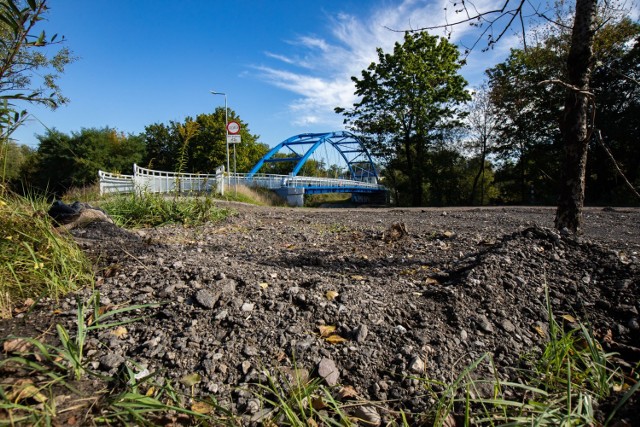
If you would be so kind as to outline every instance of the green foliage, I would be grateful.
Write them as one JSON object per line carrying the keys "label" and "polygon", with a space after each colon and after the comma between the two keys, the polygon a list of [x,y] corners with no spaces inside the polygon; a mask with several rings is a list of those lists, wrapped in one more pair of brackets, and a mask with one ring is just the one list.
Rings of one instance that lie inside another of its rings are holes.
{"label": "green foliage", "polygon": [[[217,107],[213,114],[200,114],[194,119],[187,117],[184,124],[172,121],[167,124],[155,124],[147,126],[143,135],[148,150],[142,164],[157,170],[174,170],[180,159],[184,160],[184,171],[194,173],[210,173],[222,164],[226,167],[227,153],[225,119],[225,111],[223,107]],[[235,120],[241,124],[241,133],[242,143],[230,148],[230,157],[233,158],[233,151],[235,146],[237,167],[238,172],[247,172],[268,150],[266,145],[258,142],[258,136],[251,134],[246,123],[241,120],[233,110],[229,110],[229,120]],[[180,127],[184,128],[189,122],[198,125],[198,132],[193,134],[189,141],[188,147],[181,151],[184,139],[180,135]]]}
{"label": "green foliage", "polygon": [[4,138],[9,134],[11,129],[21,123],[27,111],[17,111],[14,101],[22,101],[33,104],[39,104],[54,108],[67,102],[56,82],[66,66],[74,60],[69,50],[64,47],[56,51],[52,47],[65,41],[56,36],[47,37],[44,31],[34,35],[35,27],[45,19],[48,8],[46,0],[30,0],[25,2],[13,0],[1,0],[0,5],[0,103],[0,134]]}
{"label": "green foliage", "polygon": [[[566,64],[571,35],[561,30],[541,35],[540,43],[530,46],[527,50],[513,49],[507,60],[488,70],[490,94],[494,112],[501,120],[492,149],[500,164],[498,178],[503,191],[502,201],[512,203],[552,203],[556,201],[563,156],[563,139],[558,124],[564,103],[565,88],[544,81],[566,81]],[[624,18],[610,20],[599,29],[594,42],[594,55],[597,60],[591,82],[591,89],[595,95],[595,127],[601,131],[605,142],[631,182],[640,183],[640,147],[631,136],[640,133],[640,73],[637,64],[640,59],[640,25]],[[591,203],[628,204],[632,202],[630,192],[623,187],[608,157],[596,142],[592,141],[587,166],[587,182],[586,201]]]}
{"label": "green foliage", "polygon": [[352,109],[336,108],[336,112],[344,114],[346,123],[355,131],[364,135],[372,154],[384,160],[387,167],[397,168],[408,177],[411,204],[418,206],[424,203],[423,194],[427,181],[424,173],[428,152],[437,142],[441,142],[452,130],[461,126],[461,119],[464,115],[457,106],[470,98],[465,89],[466,81],[457,73],[461,66],[458,49],[445,39],[431,36],[425,32],[415,33],[407,32],[403,44],[396,43],[393,53],[385,53],[378,48],[378,61],[362,71],[362,78],[352,77],[356,87],[356,93],[361,99]]}
{"label": "green foliage", "polygon": [[101,203],[100,207],[108,213],[117,225],[129,228],[158,226],[170,223],[177,223],[187,225],[196,225],[208,222],[220,221],[233,213],[229,210],[215,207],[212,197],[180,197],[168,198],[161,194],[142,193],[140,194],[120,195]]}
{"label": "green foliage", "polygon": [[96,182],[98,178],[97,171],[102,170],[117,173],[131,173],[134,164],[142,160],[145,148],[143,139],[139,136],[126,136],[109,128],[96,129],[92,128],[73,133],[69,135],[53,130],[48,130],[46,134],[38,137],[40,141],[33,163],[26,172],[28,182],[42,190],[46,189],[56,194],[60,194],[73,187],[82,187]]}

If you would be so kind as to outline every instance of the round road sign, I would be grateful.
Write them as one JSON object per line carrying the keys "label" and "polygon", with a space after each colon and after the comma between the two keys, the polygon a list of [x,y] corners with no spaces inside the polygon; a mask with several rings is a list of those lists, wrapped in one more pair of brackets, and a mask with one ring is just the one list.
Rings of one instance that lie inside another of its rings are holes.
{"label": "round road sign", "polygon": [[239,133],[240,129],[240,125],[238,122],[234,121],[230,121],[227,125],[227,129],[228,133],[234,135]]}

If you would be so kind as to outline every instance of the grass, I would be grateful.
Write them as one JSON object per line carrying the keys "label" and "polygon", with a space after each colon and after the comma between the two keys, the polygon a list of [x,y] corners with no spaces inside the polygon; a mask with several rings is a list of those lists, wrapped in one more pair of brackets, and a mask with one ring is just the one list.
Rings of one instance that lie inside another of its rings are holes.
{"label": "grass", "polygon": [[101,202],[100,206],[114,221],[118,226],[129,228],[149,227],[160,226],[171,223],[179,223],[188,226],[198,225],[207,222],[214,222],[222,220],[232,214],[232,210],[216,207],[214,199],[208,196],[196,197],[183,197],[177,196],[167,197],[161,194],[147,193],[136,194],[132,193],[127,195],[118,195]]}
{"label": "grass", "polygon": [[267,189],[259,188],[252,188],[242,185],[238,185],[236,186],[232,185],[226,187],[225,195],[220,197],[225,200],[246,203],[261,206],[284,206],[286,205],[285,201],[272,191]]}
{"label": "grass", "polygon": [[47,214],[49,204],[44,198],[28,197],[21,197],[8,192],[0,192],[0,318],[10,318],[16,310],[26,310],[38,299],[44,297],[57,298],[69,292],[93,284],[92,265],[68,234],[56,231]]}

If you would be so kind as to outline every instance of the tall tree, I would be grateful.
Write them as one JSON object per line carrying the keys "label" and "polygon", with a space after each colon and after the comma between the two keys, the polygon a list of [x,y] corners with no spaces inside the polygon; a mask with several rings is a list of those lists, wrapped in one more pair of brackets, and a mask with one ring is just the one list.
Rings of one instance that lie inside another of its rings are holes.
{"label": "tall tree", "polygon": [[10,145],[9,137],[25,120],[27,113],[22,106],[18,107],[18,103],[41,104],[54,109],[60,104],[66,102],[56,82],[59,73],[63,72],[66,65],[74,60],[66,47],[56,51],[50,46],[63,40],[57,41],[57,36],[47,38],[43,30],[39,35],[34,35],[35,27],[44,19],[47,9],[46,0],[30,0],[26,2],[18,0],[0,0],[0,166],[3,171],[0,175],[0,194],[4,188],[9,153],[14,153]]}
{"label": "tall tree", "polygon": [[[590,91],[590,83],[592,67],[594,36],[597,28],[596,23],[597,0],[576,0],[572,28],[571,43],[566,65],[568,79],[562,82],[566,92],[563,113],[560,124],[565,153],[555,221],[556,228],[579,232],[582,225],[582,211],[584,204],[587,149],[592,133],[591,113],[593,109],[593,97]],[[421,31],[444,27],[449,30],[454,26],[462,24],[472,24],[482,29],[476,45],[483,35],[488,35],[488,49],[498,42],[515,21],[520,23],[525,34],[525,7],[532,7],[533,14],[549,20],[541,11],[540,5],[522,0],[502,0],[497,8],[479,13],[473,4],[465,2],[455,11],[462,14],[462,18],[454,22],[436,26],[420,28],[414,31]]]}
{"label": "tall tree", "polygon": [[458,49],[445,39],[432,36],[425,32],[415,33],[405,33],[404,42],[395,44],[393,53],[386,53],[378,49],[378,61],[362,71],[362,78],[352,77],[356,87],[356,94],[361,99],[350,109],[336,108],[336,112],[345,115],[345,122],[355,131],[366,136],[365,141],[374,155],[399,168],[409,179],[411,204],[418,207],[424,203],[425,170],[428,151],[433,143],[441,139],[447,131],[461,125],[462,113],[458,106],[471,97],[465,89],[466,81],[457,73],[461,66]]}
{"label": "tall tree", "polygon": [[24,115],[24,111],[16,111],[15,101],[22,101],[54,108],[67,101],[57,84],[57,78],[67,65],[74,60],[66,46],[56,50],[50,47],[64,41],[56,36],[47,37],[44,31],[34,35],[35,28],[44,18],[48,9],[47,0],[32,0],[24,2],[15,0],[0,0],[0,102],[0,130],[5,133],[16,125]]}
{"label": "tall tree", "polygon": [[[180,159],[184,159],[183,171],[194,173],[211,173],[218,167],[226,164],[226,144],[225,111],[223,107],[219,107],[211,114],[200,114],[194,119],[187,117],[184,125],[173,121],[168,124],[154,124],[146,127],[143,136],[146,142],[147,152],[142,164],[154,169],[170,171],[176,170]],[[242,121],[233,110],[229,110],[229,120],[234,120],[241,124],[240,134],[242,142],[230,148],[230,155],[233,159],[234,149],[236,155],[237,171],[246,172],[269,150],[265,144],[258,142],[259,136],[251,134],[248,124]],[[178,130],[190,122],[195,123],[198,131],[190,138],[187,146],[183,148],[183,138]],[[182,147],[185,151],[181,152]]]}
{"label": "tall tree", "polygon": [[29,172],[28,182],[40,189],[59,195],[72,187],[80,187],[92,184],[98,179],[98,170],[121,173],[131,173],[133,164],[138,162],[142,159],[145,149],[143,138],[134,135],[126,136],[110,128],[95,129],[91,128],[72,133],[68,135],[55,130],[50,130],[44,135],[38,135],[39,145]]}
{"label": "tall tree", "polygon": [[[557,202],[557,193],[563,162],[563,137],[558,126],[565,101],[564,91],[556,85],[543,82],[565,82],[567,78],[567,60],[572,34],[552,26],[549,31],[541,35],[537,44],[529,46],[527,50],[513,49],[507,60],[488,70],[491,99],[492,104],[500,118],[494,149],[502,166],[501,179],[509,178],[518,183],[507,197],[511,202],[522,203],[528,201],[530,188],[534,188],[536,202],[551,203]],[[594,76],[590,85],[595,101],[591,114],[596,118],[591,126],[600,131],[604,141],[632,182],[638,178],[636,171],[640,156],[640,148],[632,135],[637,135],[640,128],[640,86],[636,83],[640,78],[640,70],[637,66],[640,49],[637,41],[640,36],[640,26],[627,18],[609,17],[596,33],[594,41]],[[629,190],[617,184],[618,178],[609,157],[595,138],[591,138],[587,165],[585,201],[592,203],[623,203],[625,193],[629,201]],[[610,198],[611,190],[615,190],[616,196]]]}
{"label": "tall tree", "polygon": [[587,155],[587,148],[592,135],[593,125],[591,114],[595,108],[593,95],[590,91],[590,84],[593,54],[593,42],[596,29],[596,22],[597,0],[576,0],[576,9],[571,40],[571,45],[567,61],[567,71],[568,77],[563,117],[560,124],[565,150],[565,158],[563,166],[555,223],[557,229],[567,229],[577,233],[581,231],[583,220],[582,210],[584,205],[585,189],[585,178]]}
{"label": "tall tree", "polygon": [[[487,167],[487,157],[489,154],[496,137],[497,129],[499,122],[498,116],[490,99],[489,90],[486,84],[483,84],[474,92],[467,119],[468,136],[469,138],[466,148],[471,150],[478,159],[478,170],[474,177],[470,196],[469,197],[469,204],[474,204],[478,199],[478,204],[485,205],[485,174]],[[478,189],[480,193],[479,198],[476,197]]]}

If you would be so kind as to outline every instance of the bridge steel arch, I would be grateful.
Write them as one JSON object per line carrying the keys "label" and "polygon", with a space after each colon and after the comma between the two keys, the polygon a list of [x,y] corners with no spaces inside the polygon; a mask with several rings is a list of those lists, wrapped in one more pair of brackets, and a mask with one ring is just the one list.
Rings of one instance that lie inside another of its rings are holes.
{"label": "bridge steel arch", "polygon": [[[377,183],[379,178],[376,168],[368,151],[364,146],[361,139],[349,132],[343,131],[336,131],[323,133],[306,133],[293,136],[280,143],[268,152],[247,174],[247,179],[253,177],[262,167],[265,163],[276,162],[297,162],[290,176],[296,176],[307,161],[316,150],[324,144],[330,144],[346,162],[352,180]],[[285,157],[273,157],[282,151],[293,156]]]}

